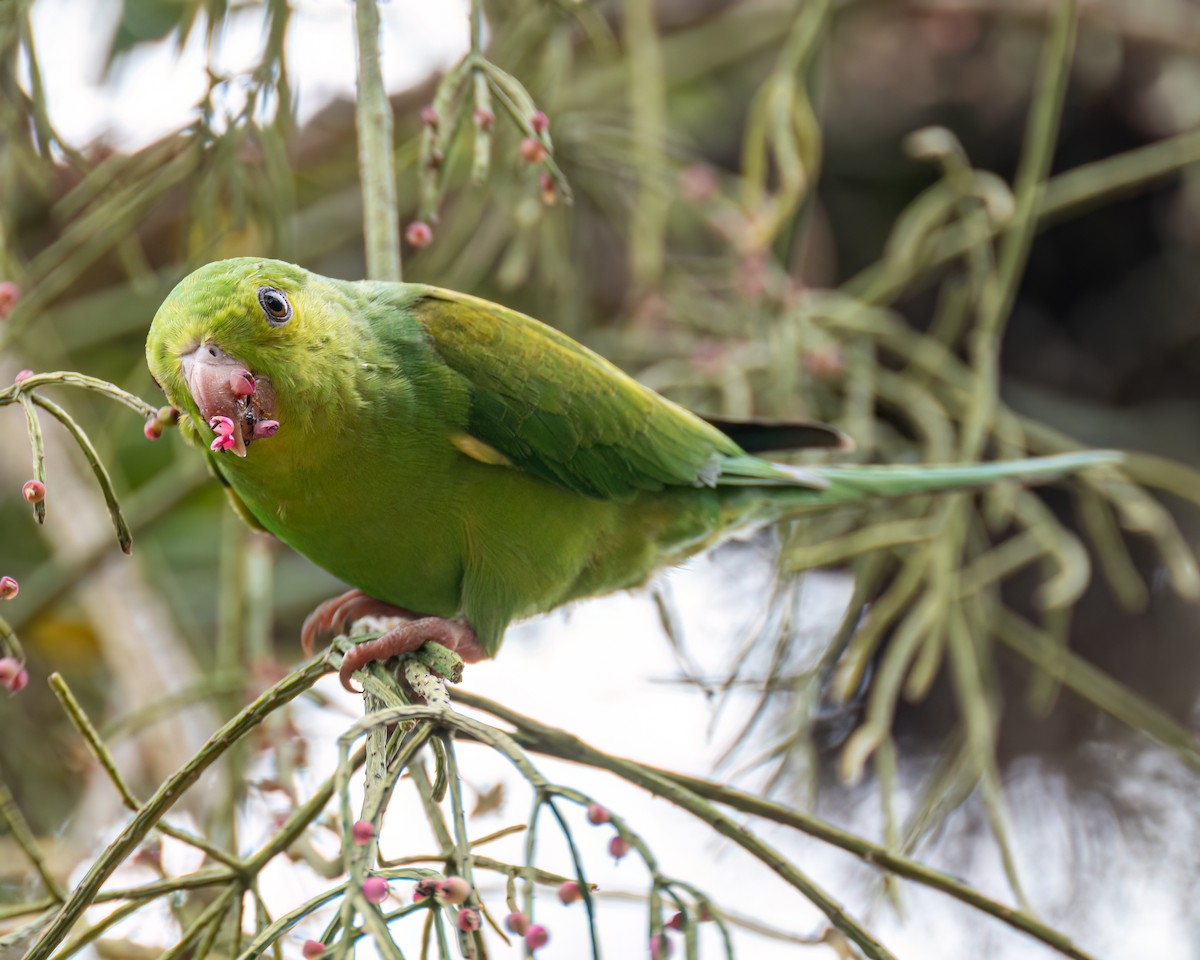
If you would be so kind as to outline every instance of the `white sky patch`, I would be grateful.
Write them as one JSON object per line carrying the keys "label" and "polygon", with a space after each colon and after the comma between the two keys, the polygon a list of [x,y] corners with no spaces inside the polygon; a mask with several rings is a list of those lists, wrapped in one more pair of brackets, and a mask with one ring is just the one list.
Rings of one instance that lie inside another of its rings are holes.
{"label": "white sky patch", "polygon": [[[52,122],[67,142],[79,147],[101,136],[121,149],[136,149],[194,120],[197,105],[207,90],[207,59],[204,23],[198,23],[182,50],[174,38],[142,45],[118,63],[107,79],[102,78],[105,55],[119,19],[120,3],[89,0],[37,0],[32,9],[32,23]],[[352,3],[326,0],[293,0],[286,57],[302,123],[333,98],[353,96],[355,85],[355,40]],[[400,91],[453,64],[468,48],[468,0],[394,0],[380,5],[385,85],[390,92]],[[219,73],[237,74],[250,69],[260,60],[266,25],[261,10],[249,10],[232,17],[215,42],[213,66]]]}

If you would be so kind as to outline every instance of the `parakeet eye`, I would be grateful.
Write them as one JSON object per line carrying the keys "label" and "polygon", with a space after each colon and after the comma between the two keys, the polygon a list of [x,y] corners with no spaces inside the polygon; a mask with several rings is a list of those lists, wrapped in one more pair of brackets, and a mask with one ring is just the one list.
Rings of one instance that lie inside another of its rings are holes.
{"label": "parakeet eye", "polygon": [[277,288],[264,286],[259,288],[257,292],[258,301],[269,323],[274,326],[281,325],[290,320],[293,314],[293,309],[285,293]]}

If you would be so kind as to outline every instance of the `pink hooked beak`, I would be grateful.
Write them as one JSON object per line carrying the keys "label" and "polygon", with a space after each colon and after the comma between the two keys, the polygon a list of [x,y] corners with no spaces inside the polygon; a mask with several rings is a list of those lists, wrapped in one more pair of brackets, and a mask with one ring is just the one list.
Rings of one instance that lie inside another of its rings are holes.
{"label": "pink hooked beak", "polygon": [[233,423],[232,444],[226,449],[240,457],[246,457],[247,438],[244,431],[248,426],[253,431],[250,438],[260,435],[254,428],[258,421],[270,415],[273,404],[273,392],[267,379],[253,376],[243,363],[228,355],[218,346],[207,342],[180,356],[183,378],[207,426],[216,417],[225,417]]}

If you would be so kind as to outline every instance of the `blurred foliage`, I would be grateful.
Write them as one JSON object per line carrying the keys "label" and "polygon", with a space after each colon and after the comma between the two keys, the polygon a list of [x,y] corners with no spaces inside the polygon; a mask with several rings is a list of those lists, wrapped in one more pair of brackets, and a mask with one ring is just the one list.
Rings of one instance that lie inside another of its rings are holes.
{"label": "blurred foliage", "polygon": [[[1199,241],[1196,12],[1180,0],[1139,5],[917,0],[901,3],[495,0],[476,9],[469,52],[445,76],[393,97],[395,185],[402,223],[427,222],[434,242],[405,252],[404,275],[501,301],[564,328],[682,404],[725,416],[818,416],[851,433],[861,460],[917,463],[1024,456],[1104,443],[1141,449],[1124,470],[1096,470],[1073,484],[1070,500],[1013,487],[841,509],[791,525],[782,535],[778,600],[732,662],[726,690],[754,675],[772,785],[797,772],[816,783],[822,752],[837,746],[841,774],[854,778],[872,758],[886,802],[906,734],[943,750],[921,816],[886,837],[888,849],[909,854],[957,801],[980,787],[996,838],[1006,848],[998,754],[1035,748],[1044,731],[1003,741],[1015,718],[1033,716],[1035,732],[1084,701],[1200,765],[1200,748],[1186,726],[1196,684],[1166,697],[1167,650],[1193,619],[1170,600],[1200,598],[1191,538],[1150,490],[1200,501],[1200,474],[1159,454],[1198,461],[1194,377],[1200,356],[1188,264]],[[209,71],[209,91],[177,134],[131,152],[63,141],[48,113],[27,0],[0,6],[0,276],[19,283],[24,296],[0,327],[0,383],[21,368],[81,370],[147,397],[155,391],[141,360],[145,329],[161,297],[191,268],[218,257],[263,253],[343,277],[366,273],[353,104],[338,102],[298,125],[286,54],[290,10],[285,0],[234,6],[218,0],[124,0],[110,47],[110,64],[159,39],[179,44],[200,30],[211,53],[228,18],[262,11],[263,57],[245,76]],[[334,584],[300,558],[259,547],[257,579],[241,568],[251,536],[220,521],[220,498],[176,443],[147,444],[125,410],[73,395],[68,408],[100,450],[138,542],[139,572],[164,598],[202,669],[227,677],[246,649],[265,671],[275,642],[288,660],[301,616]],[[23,593],[4,612],[22,635],[34,674],[64,671],[93,716],[119,714],[91,624],[72,587],[109,558],[109,541],[66,556],[33,534],[14,443],[0,445],[0,572],[19,576]],[[12,791],[39,832],[55,827],[79,792],[77,771],[41,747],[71,736],[49,697],[29,691],[19,706],[0,702],[0,775],[23,770]],[[794,635],[794,574],[835,564],[854,575],[854,599],[833,642],[814,651]],[[1137,651],[1112,654],[1128,624],[1147,624]],[[264,604],[220,584],[262,583]],[[47,507],[54,523],[54,471],[78,467],[51,462]],[[1105,588],[1091,586],[1091,556]]]}

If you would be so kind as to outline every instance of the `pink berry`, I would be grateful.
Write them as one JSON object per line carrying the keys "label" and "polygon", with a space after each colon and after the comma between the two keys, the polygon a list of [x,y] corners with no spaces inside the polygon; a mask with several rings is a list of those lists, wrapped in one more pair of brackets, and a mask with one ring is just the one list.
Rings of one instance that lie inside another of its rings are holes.
{"label": "pink berry", "polygon": [[587,807],[587,818],[590,823],[594,825],[600,825],[611,821],[611,816],[605,807],[595,803],[590,803]]}
{"label": "pink berry", "polygon": [[306,960],[311,960],[323,953],[326,949],[326,945],[320,941],[312,940],[306,940],[302,948],[302,953]]}
{"label": "pink berry", "polygon": [[530,929],[530,920],[521,912],[513,912],[508,914],[505,920],[505,926],[509,931],[522,936]]}
{"label": "pink berry", "polygon": [[468,932],[479,930],[481,926],[481,919],[478,911],[470,908],[462,908],[457,915],[456,925],[460,931]]}
{"label": "pink berry", "polygon": [[21,298],[21,292],[19,286],[15,283],[11,281],[2,281],[0,284],[0,319],[6,316]]}
{"label": "pink berry", "polygon": [[274,420],[257,420],[254,425],[252,435],[255,439],[262,439],[272,437],[278,432],[280,425],[278,421]]}
{"label": "pink berry", "polygon": [[628,853],[631,848],[631,844],[618,833],[611,839],[608,847],[610,855],[619,861]]}
{"label": "pink berry", "polygon": [[153,441],[160,439],[163,433],[163,425],[157,418],[153,418],[146,421],[144,428],[144,434],[147,439]]}
{"label": "pink berry", "polygon": [[495,116],[492,111],[484,109],[476,109],[473,114],[473,121],[478,128],[485,131],[491,130],[495,122]]}
{"label": "pink berry", "polygon": [[382,903],[388,897],[388,883],[383,877],[373,876],[368,878],[363,882],[362,889],[364,897],[370,902],[376,904]]}
{"label": "pink berry", "polygon": [[14,384],[19,384],[33,375],[33,371],[30,369],[23,369],[18,372],[14,378]]}
{"label": "pink berry", "polygon": [[540,134],[548,130],[549,122],[547,115],[541,111],[536,111],[530,118],[530,126],[535,133]]}
{"label": "pink berry", "polygon": [[0,578],[0,600],[10,600],[16,598],[19,592],[19,585],[17,579],[6,575]]}
{"label": "pink berry", "polygon": [[541,162],[546,156],[546,150],[543,144],[537,138],[529,137],[522,140],[519,149],[521,158],[527,163],[533,165]]}
{"label": "pink berry", "polygon": [[566,881],[558,887],[558,897],[563,904],[570,904],[580,900],[582,896],[580,888],[578,883],[574,881]]}
{"label": "pink berry", "polygon": [[650,939],[650,953],[652,960],[663,960],[671,954],[672,946],[671,942],[665,934],[653,934]]}
{"label": "pink berry", "polygon": [[432,241],[433,237],[433,233],[431,227],[426,223],[422,221],[414,221],[407,226],[405,234],[406,239],[411,246],[419,249],[429,245]]}
{"label": "pink berry", "polygon": [[466,902],[471,893],[471,885],[463,878],[459,876],[451,876],[436,883],[435,888],[439,897],[443,902],[453,905],[460,905]]}
{"label": "pink berry", "polygon": [[28,673],[17,659],[10,657],[2,657],[0,661],[0,686],[5,688],[14,694],[20,692],[28,684]]}
{"label": "pink berry", "polygon": [[421,109],[419,114],[422,124],[433,129],[437,129],[439,122],[439,117],[438,113],[434,107],[430,105],[426,105]]}
{"label": "pink berry", "polygon": [[532,950],[545,946],[549,939],[549,935],[548,931],[543,925],[536,925],[529,926],[524,935],[525,942],[527,947]]}
{"label": "pink berry", "polygon": [[229,381],[230,389],[234,396],[240,398],[252,395],[256,392],[256,384],[253,376],[247,369],[239,369],[230,374]]}
{"label": "pink berry", "polygon": [[669,929],[680,931],[684,929],[685,923],[684,913],[680,912],[676,912],[672,917],[665,925]]}
{"label": "pink berry", "polygon": [[359,820],[352,825],[351,834],[354,844],[358,846],[365,846],[370,843],[375,834],[374,826],[368,821]]}
{"label": "pink berry", "polygon": [[22,495],[25,500],[31,504],[38,504],[45,500],[46,492],[45,484],[37,480],[29,480],[22,486]]}

